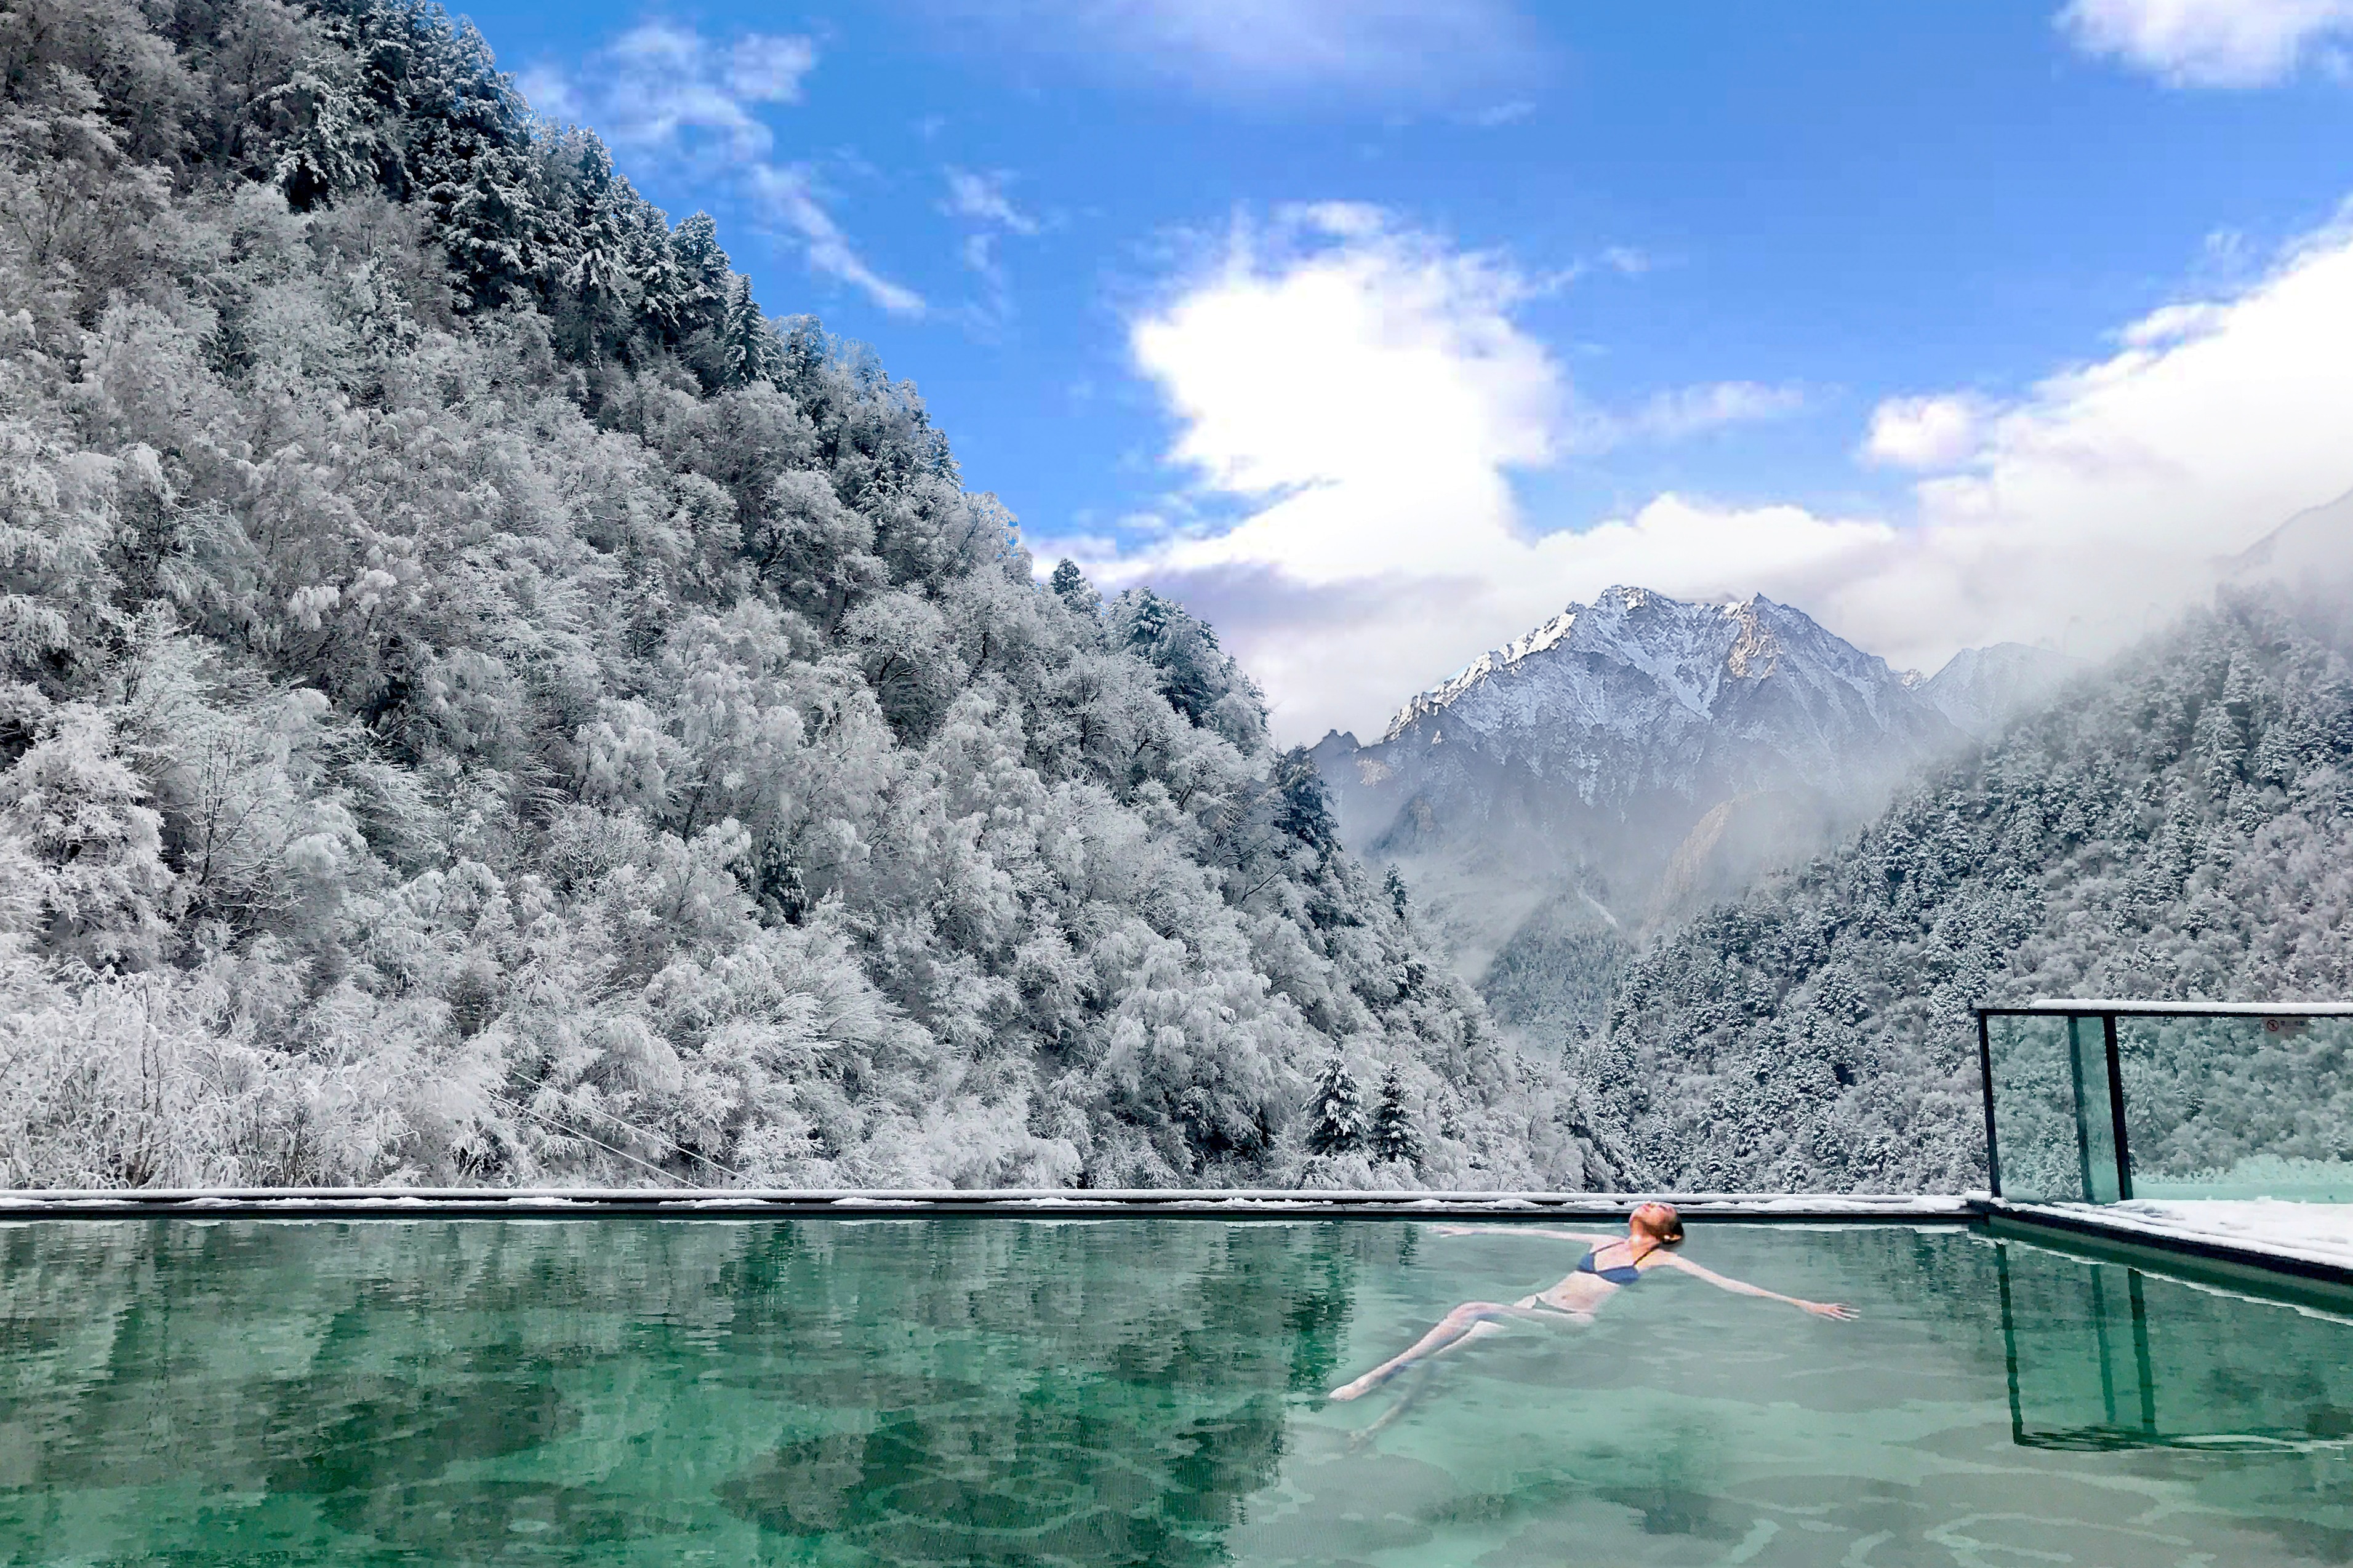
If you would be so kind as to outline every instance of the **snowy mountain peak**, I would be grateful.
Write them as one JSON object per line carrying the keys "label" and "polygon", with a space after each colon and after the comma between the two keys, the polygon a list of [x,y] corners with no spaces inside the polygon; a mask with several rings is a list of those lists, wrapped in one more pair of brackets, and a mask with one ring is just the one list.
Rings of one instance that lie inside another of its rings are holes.
{"label": "snowy mountain peak", "polygon": [[1596,712],[1588,700],[1597,672],[1612,667],[1638,673],[1676,705],[1703,719],[1712,715],[1726,679],[1749,683],[1771,679],[1790,659],[1807,668],[1805,679],[1834,679],[1852,687],[1875,706],[1875,690],[1895,679],[1883,661],[1852,647],[1799,611],[1759,595],[1725,602],[1684,602],[1641,587],[1615,585],[1588,605],[1573,604],[1519,639],[1482,656],[1451,679],[1412,699],[1392,720],[1384,739],[1394,741],[1423,721],[1448,710],[1479,731]]}
{"label": "snowy mountain peak", "polygon": [[1344,838],[1361,852],[1401,866],[1468,976],[1482,974],[1520,931],[1632,930],[1736,891],[1767,868],[1801,859],[1876,810],[1906,773],[1967,745],[1968,732],[2034,689],[2037,667],[2007,649],[1987,650],[1930,680],[1853,647],[1797,609],[1764,596],[1689,603],[1637,586],[1616,585],[1556,615],[1409,701],[1374,744],[1332,734],[1314,749]]}
{"label": "snowy mountain peak", "polygon": [[1346,836],[1374,854],[1455,855],[1490,865],[1581,865],[1627,890],[1651,884],[1694,825],[1725,802],[1773,796],[1781,817],[1839,820],[1873,805],[1895,775],[1964,740],[1944,712],[1879,658],[1852,647],[1798,610],[1758,595],[1730,601],[1690,602],[1620,584],[1565,610],[1407,703],[1378,742],[1362,747],[1330,738],[1316,750]]}

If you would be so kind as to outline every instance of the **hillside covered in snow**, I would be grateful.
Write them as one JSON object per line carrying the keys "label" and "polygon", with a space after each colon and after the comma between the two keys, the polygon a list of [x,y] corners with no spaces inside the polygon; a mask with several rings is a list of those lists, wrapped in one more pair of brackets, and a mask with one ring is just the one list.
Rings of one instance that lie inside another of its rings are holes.
{"label": "hillside covered in snow", "polygon": [[[1592,1178],[1554,1067],[1514,1057],[1398,905],[1342,846],[1313,765],[1270,747],[1260,695],[1204,625],[1144,590],[1103,604],[1073,568],[1040,584],[1009,516],[965,479],[913,387],[806,318],[765,315],[702,216],[673,226],[633,190],[596,137],[535,121],[472,29],[410,0],[234,0],[197,8],[44,0],[37,26],[7,27],[0,154],[0,1180],[11,1184],[573,1181],[922,1185],[1320,1182],[1577,1185]],[[1345,1135],[1308,1144],[1304,1108],[1336,1076],[1381,1086],[1393,1160]]]}
{"label": "hillside covered in snow", "polygon": [[[2264,1001],[2342,999],[2353,994],[2353,686],[2339,586],[2321,595],[2242,591],[2153,638],[1978,751],[1912,785],[1880,818],[1826,855],[1707,913],[1630,963],[1617,981],[1604,1030],[1567,1047],[1575,1070],[1599,1092],[1646,1183],[1729,1189],[1956,1190],[1983,1182],[1973,1003],[2070,996]],[[2277,1086],[2198,1065],[2182,1094],[2220,1129],[2275,1114]],[[2314,1130],[2342,1111],[2313,1103],[2298,1114]]]}

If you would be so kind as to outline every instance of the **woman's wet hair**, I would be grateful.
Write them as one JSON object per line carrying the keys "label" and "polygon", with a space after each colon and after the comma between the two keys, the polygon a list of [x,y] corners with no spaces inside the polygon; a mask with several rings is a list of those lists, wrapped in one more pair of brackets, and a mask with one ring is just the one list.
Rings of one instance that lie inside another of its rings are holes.
{"label": "woman's wet hair", "polygon": [[1649,1202],[1636,1206],[1629,1219],[1640,1219],[1665,1245],[1680,1244],[1684,1238],[1684,1231],[1678,1211],[1671,1205],[1659,1202]]}

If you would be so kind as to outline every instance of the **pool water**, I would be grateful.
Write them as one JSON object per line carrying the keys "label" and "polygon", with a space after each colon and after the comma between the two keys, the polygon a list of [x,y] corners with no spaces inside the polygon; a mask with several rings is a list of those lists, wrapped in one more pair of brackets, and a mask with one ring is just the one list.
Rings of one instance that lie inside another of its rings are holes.
{"label": "pool water", "polygon": [[1593,1327],[1527,1323],[1443,1360],[1397,1419],[1369,1433],[1399,1394],[1334,1405],[1322,1394],[1400,1349],[1457,1300],[1525,1295],[1567,1272],[1580,1248],[1525,1234],[1445,1237],[1424,1224],[956,1219],[911,1221],[58,1222],[0,1225],[0,1563],[658,1563],[2080,1564],[2353,1563],[2353,1324],[1952,1228],[1694,1226],[1685,1255],[1725,1273],[1863,1312],[1850,1324],[1658,1276],[1609,1303]]}

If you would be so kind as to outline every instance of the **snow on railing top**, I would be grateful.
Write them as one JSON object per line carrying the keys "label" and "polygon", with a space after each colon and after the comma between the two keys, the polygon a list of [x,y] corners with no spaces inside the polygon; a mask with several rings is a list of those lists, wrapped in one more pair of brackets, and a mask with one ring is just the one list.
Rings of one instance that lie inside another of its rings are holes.
{"label": "snow on railing top", "polygon": [[2287,1001],[2258,1003],[2181,1002],[2126,999],[2044,999],[2013,1005],[1984,1005],[1978,1009],[1988,1014],[2021,1013],[2106,1014],[2183,1016],[2353,1016],[2353,1002],[2309,1002]]}

